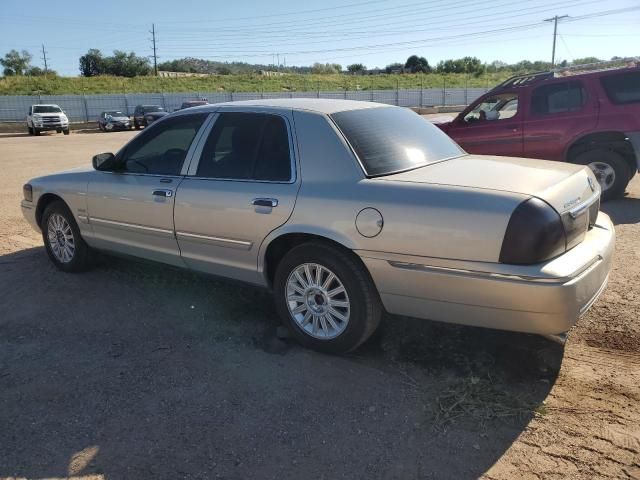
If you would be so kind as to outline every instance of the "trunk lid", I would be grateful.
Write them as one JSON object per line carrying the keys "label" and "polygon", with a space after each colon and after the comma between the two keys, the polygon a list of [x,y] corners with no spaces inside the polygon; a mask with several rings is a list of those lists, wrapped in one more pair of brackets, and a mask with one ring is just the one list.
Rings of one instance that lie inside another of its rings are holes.
{"label": "trunk lid", "polygon": [[465,155],[405,172],[378,178],[385,180],[448,185],[518,193],[537,197],[547,202],[561,214],[573,209],[595,196],[600,189],[593,174],[587,167],[560,162],[510,157],[471,155]]}

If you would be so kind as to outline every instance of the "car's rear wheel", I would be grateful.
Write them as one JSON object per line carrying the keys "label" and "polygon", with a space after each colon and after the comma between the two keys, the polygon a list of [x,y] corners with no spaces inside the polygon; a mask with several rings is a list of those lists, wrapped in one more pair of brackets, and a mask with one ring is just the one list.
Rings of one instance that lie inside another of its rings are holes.
{"label": "car's rear wheel", "polygon": [[582,152],[575,158],[575,163],[589,166],[593,172],[602,190],[602,199],[607,200],[621,197],[623,195],[631,177],[631,172],[629,167],[622,155],[612,151],[601,149]]}
{"label": "car's rear wheel", "polygon": [[139,124],[138,125],[137,121],[134,121],[134,126],[136,130],[139,130],[141,128]]}
{"label": "car's rear wheel", "polygon": [[380,323],[382,308],[378,294],[368,273],[360,262],[351,254],[324,242],[314,241],[297,246],[287,253],[277,267],[274,282],[274,291],[277,309],[279,314],[294,336],[301,344],[309,348],[329,353],[341,353],[353,350],[370,337]]}
{"label": "car's rear wheel", "polygon": [[66,272],[77,272],[86,270],[91,264],[91,252],[89,247],[82,238],[76,222],[66,205],[60,201],[55,201],[47,206],[42,216],[41,227],[45,246],[48,256],[57,268]]}

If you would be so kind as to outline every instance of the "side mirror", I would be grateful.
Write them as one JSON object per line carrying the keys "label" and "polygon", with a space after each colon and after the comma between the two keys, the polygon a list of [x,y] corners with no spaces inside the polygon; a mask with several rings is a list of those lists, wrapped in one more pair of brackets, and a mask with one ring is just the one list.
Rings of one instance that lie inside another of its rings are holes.
{"label": "side mirror", "polygon": [[109,152],[110,153],[103,153],[93,156],[92,160],[92,164],[94,169],[100,171],[112,171],[117,169],[118,163],[116,158],[114,154]]}

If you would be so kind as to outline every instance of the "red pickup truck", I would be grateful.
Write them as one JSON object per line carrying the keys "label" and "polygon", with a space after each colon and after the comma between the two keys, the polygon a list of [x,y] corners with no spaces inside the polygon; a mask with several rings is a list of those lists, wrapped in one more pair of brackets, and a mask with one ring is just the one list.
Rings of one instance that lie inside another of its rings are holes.
{"label": "red pickup truck", "polygon": [[470,153],[522,157],[572,162],[590,166],[601,185],[603,200],[622,196],[630,180],[640,168],[640,62],[634,60],[625,67],[594,70],[567,69],[512,77],[475,101],[453,120],[437,125]]}

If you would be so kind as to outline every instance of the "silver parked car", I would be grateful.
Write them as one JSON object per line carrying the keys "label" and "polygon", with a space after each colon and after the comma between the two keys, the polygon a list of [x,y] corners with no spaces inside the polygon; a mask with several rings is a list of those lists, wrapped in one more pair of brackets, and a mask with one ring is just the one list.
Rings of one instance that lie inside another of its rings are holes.
{"label": "silver parked car", "polygon": [[69,273],[86,269],[93,249],[119,252],[272,288],[280,316],[302,344],[320,350],[338,353],[356,348],[374,332],[385,309],[389,313],[463,324],[548,335],[565,333],[602,293],[611,268],[615,234],[610,219],[599,211],[600,188],[589,168],[562,163],[523,159],[468,155],[444,133],[408,109],[373,103],[333,100],[285,99],[229,103],[191,108],[160,119],[117,152],[95,155],[93,167],[36,178],[25,185],[22,209],[27,220],[42,233],[48,255],[58,268]]}

